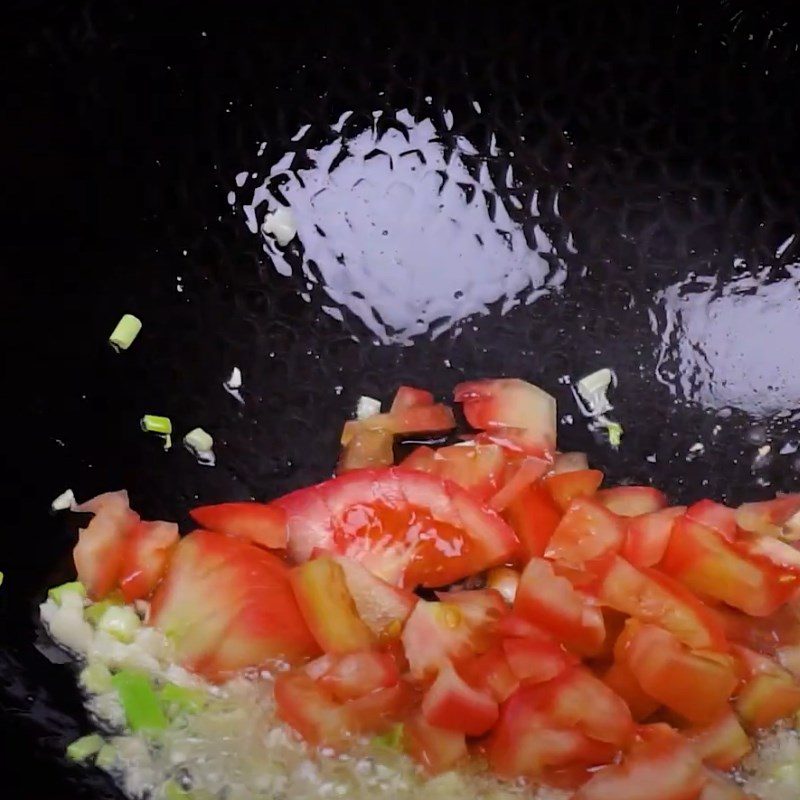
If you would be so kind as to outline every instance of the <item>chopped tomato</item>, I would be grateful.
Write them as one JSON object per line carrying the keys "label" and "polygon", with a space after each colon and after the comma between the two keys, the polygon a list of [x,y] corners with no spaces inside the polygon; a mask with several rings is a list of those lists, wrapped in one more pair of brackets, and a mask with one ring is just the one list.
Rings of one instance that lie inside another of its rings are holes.
{"label": "chopped tomato", "polygon": [[434,397],[429,391],[405,385],[401,385],[397,390],[390,409],[390,413],[395,413],[404,411],[410,408],[423,406],[430,406],[434,404]]}
{"label": "chopped tomato", "polygon": [[766,616],[777,610],[795,591],[800,582],[800,576],[763,561],[759,563],[738,550],[736,546],[708,527],[685,518],[677,520],[661,566],[664,571],[672,575],[694,591],[722,601],[753,616]]}
{"label": "chopped tomato", "polygon": [[402,463],[403,468],[417,470],[451,480],[480,499],[487,500],[496,494],[502,482],[506,466],[506,457],[502,448],[496,444],[466,443],[434,449],[426,446],[417,447]]}
{"label": "chopped tomato", "polygon": [[531,456],[526,456],[518,464],[505,484],[489,501],[489,505],[497,511],[502,511],[506,508],[529,486],[540,479],[550,467],[550,463],[547,459]]}
{"label": "chopped tomato", "polygon": [[677,800],[695,800],[705,782],[705,774],[701,762],[688,741],[665,725],[659,724],[640,728],[640,740],[620,764],[606,767],[598,771],[575,795],[574,800]]}
{"label": "chopped tomato", "polygon": [[696,724],[710,723],[723,712],[737,682],[734,661],[730,655],[709,651],[689,651],[674,635],[659,627],[632,621],[628,623],[631,630],[622,649],[622,658],[644,691],[660,703]]}
{"label": "chopped tomato", "polygon": [[446,585],[504,561],[517,549],[517,540],[513,532],[501,518],[456,484],[419,472],[397,468],[380,470],[359,470],[295,492],[273,502],[287,514],[288,550],[296,561],[305,561],[316,547],[354,558],[381,578],[405,587]]}
{"label": "chopped tomato", "polygon": [[562,511],[556,504],[549,492],[541,485],[533,485],[520,492],[504,511],[504,517],[515,531],[520,543],[520,555],[522,563],[527,563],[528,559],[542,556],[562,516]]}
{"label": "chopped tomato", "polygon": [[169,570],[153,596],[150,614],[151,622],[163,632],[172,643],[179,661],[188,668],[214,679],[245,667],[258,666],[270,659],[283,658],[293,663],[318,653],[319,649],[300,612],[289,582],[289,570],[284,563],[267,551],[240,539],[206,531],[195,531],[179,541],[171,560]]}
{"label": "chopped tomato", "polygon": [[190,515],[198,525],[204,529],[242,538],[266,548],[284,548],[286,544],[286,523],[285,516],[281,510],[273,505],[254,502],[235,502],[204,506],[192,509]]}
{"label": "chopped tomato", "polygon": [[666,508],[630,518],[626,530],[625,539],[622,549],[622,554],[629,562],[638,567],[651,567],[657,565],[663,557],[669,541],[675,519],[680,516],[687,510],[685,506]]}
{"label": "chopped tomato", "polygon": [[503,640],[502,647],[508,664],[513,674],[518,680],[536,683],[548,681],[556,677],[570,666],[576,662],[576,658],[555,642],[530,638],[508,638]]}
{"label": "chopped tomato", "polygon": [[429,724],[437,727],[464,733],[471,736],[477,736],[487,732],[498,719],[498,704],[492,697],[471,687],[456,671],[451,663],[446,663],[440,669],[435,680],[423,697],[421,708],[424,717]]}
{"label": "chopped tomato", "polygon": [[292,589],[305,622],[319,645],[327,653],[341,654],[368,649],[376,642],[372,632],[359,616],[353,598],[348,589],[344,571],[340,565],[330,557],[319,557],[293,568],[289,574]]}
{"label": "chopped tomato", "polygon": [[601,647],[606,636],[602,612],[594,603],[592,599],[576,590],[567,579],[555,574],[551,563],[542,559],[535,558],[530,560],[521,577],[514,607],[515,613],[544,628],[571,650],[582,655],[594,655]]}
{"label": "chopped tomato", "polygon": [[178,524],[161,521],[147,522],[141,521],[129,530],[125,538],[119,580],[119,587],[126,602],[148,598],[160,581],[166,571],[171,554],[179,539]]}
{"label": "chopped tomato", "polygon": [[337,466],[337,474],[342,474],[359,469],[383,467],[391,466],[394,462],[394,435],[387,431],[379,429],[375,430],[368,429],[356,422],[350,422],[350,431],[342,436],[348,440],[342,451]]}
{"label": "chopped tomato", "polygon": [[483,653],[460,663],[458,667],[460,673],[471,686],[491,696],[499,703],[504,702],[519,686],[520,680],[514,673],[505,654],[504,648],[500,645],[495,645]]}
{"label": "chopped tomato", "polygon": [[455,427],[455,419],[451,408],[442,404],[424,405],[418,405],[373,415],[357,421],[358,426],[364,430],[375,430],[384,431],[393,435],[403,435],[417,433],[440,433],[448,431]]}
{"label": "chopped tomato", "polygon": [[637,569],[619,556],[614,556],[608,563],[601,577],[597,595],[601,603],[644,622],[659,625],[673,634],[682,642],[693,649],[710,649],[725,650],[727,645],[721,625],[704,604],[684,588],[652,569]]}
{"label": "chopped tomato", "polygon": [[366,651],[337,656],[323,656],[320,660],[329,660],[317,681],[332,693],[335,699],[342,701],[353,699],[377,690],[393,686],[398,683],[400,676],[395,662],[390,654],[376,651]]}
{"label": "chopped tomato", "polygon": [[602,506],[586,498],[577,498],[571,502],[551,538],[545,553],[546,557],[558,560],[570,565],[579,565],[620,549],[624,540],[624,527],[620,519]]}
{"label": "chopped tomato", "polygon": [[733,541],[737,535],[735,515],[733,510],[721,504],[705,498],[688,507],[686,514],[687,519],[704,526],[716,532],[729,541]]}
{"label": "chopped tomato", "polygon": [[739,551],[755,561],[776,567],[781,571],[788,571],[797,573],[800,569],[800,551],[790,544],[779,539],[769,536],[744,534],[734,543],[734,547]]}
{"label": "chopped tomato", "polygon": [[405,625],[401,636],[412,677],[419,679],[434,676],[442,666],[451,660],[458,661],[488,649],[491,643],[491,628],[505,609],[505,605],[496,591],[483,591],[442,594],[443,602],[419,601]]}
{"label": "chopped tomato", "polygon": [[736,524],[742,529],[753,533],[770,536],[779,536],[783,534],[785,525],[800,511],[800,493],[796,493],[777,497],[773,500],[758,502],[746,503],[738,507],[734,512]]}
{"label": "chopped tomato", "polygon": [[566,511],[574,499],[582,497],[590,497],[595,494],[603,479],[603,473],[594,469],[585,469],[587,470],[573,471],[553,474],[544,479],[544,484],[556,504],[562,511]]}
{"label": "chopped tomato", "polygon": [[520,574],[517,570],[507,567],[495,567],[487,573],[487,587],[498,592],[509,605],[513,605],[519,584],[520,578]]}
{"label": "chopped tomato", "polygon": [[554,398],[534,385],[518,379],[489,379],[462,383],[455,387],[454,400],[463,404],[463,410],[467,420],[472,427],[485,432],[486,439],[533,455],[551,457],[555,450],[556,434],[556,404]]}
{"label": "chopped tomato", "polygon": [[580,452],[567,452],[557,454],[554,460],[553,467],[553,472],[557,474],[559,473],[570,472],[589,469],[588,459],[586,453]]}
{"label": "chopped tomato", "polygon": [[599,491],[596,495],[596,500],[614,513],[626,517],[634,517],[658,511],[664,508],[668,504],[665,495],[658,490],[648,486],[621,486]]}
{"label": "chopped tomato", "polygon": [[420,711],[404,722],[403,737],[406,750],[428,773],[436,774],[451,769],[467,756],[465,733],[439,728],[428,723]]}
{"label": "chopped tomato", "polygon": [[746,755],[753,749],[750,740],[736,716],[730,709],[726,708],[716,719],[706,726],[692,729],[685,734],[692,743],[698,756],[708,765],[721,770],[730,770]]}
{"label": "chopped tomato", "polygon": [[735,709],[745,726],[751,730],[769,727],[780,719],[794,715],[800,708],[800,688],[790,673],[773,660],[741,646],[733,646],[743,680],[743,687],[739,690],[735,703]]}
{"label": "chopped tomato", "polygon": [[627,665],[624,661],[615,661],[602,676],[602,680],[625,701],[634,719],[640,722],[645,720],[653,714],[659,707],[659,702],[645,692]]}
{"label": "chopped tomato", "polygon": [[80,530],[78,541],[73,551],[73,557],[79,581],[84,585],[90,598],[94,600],[102,599],[116,588],[123,562],[126,536],[139,520],[139,516],[129,508],[127,491],[104,493],[79,506],[76,510],[95,514],[86,527]]}

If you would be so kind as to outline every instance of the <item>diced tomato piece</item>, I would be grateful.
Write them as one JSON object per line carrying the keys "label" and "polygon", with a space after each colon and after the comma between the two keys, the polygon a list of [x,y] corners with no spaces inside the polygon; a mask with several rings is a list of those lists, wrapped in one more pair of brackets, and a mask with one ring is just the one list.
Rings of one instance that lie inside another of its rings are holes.
{"label": "diced tomato piece", "polygon": [[544,479],[544,484],[556,504],[562,511],[566,511],[572,501],[578,498],[594,496],[603,479],[603,473],[594,469],[587,470],[573,471],[553,474]]}
{"label": "diced tomato piece", "polygon": [[628,521],[622,553],[627,560],[637,567],[651,567],[657,565],[663,557],[669,541],[675,519],[680,516],[687,510],[685,506],[666,508],[653,512],[633,517]]}
{"label": "diced tomato piece", "polygon": [[578,498],[571,502],[551,538],[545,553],[546,557],[558,560],[570,565],[579,565],[620,549],[623,543],[625,534],[621,520],[602,506],[586,498]]}
{"label": "diced tomato piece", "polygon": [[734,512],[736,524],[742,529],[753,533],[770,536],[779,536],[783,534],[786,523],[800,511],[800,493],[796,493],[777,497],[773,500],[748,503],[739,506]]}
{"label": "diced tomato piece", "polygon": [[487,742],[487,755],[492,771],[504,778],[526,776],[538,779],[547,768],[558,768],[574,765],[600,765],[612,760],[617,750],[616,746],[592,740],[577,728],[557,725],[548,713],[541,711],[541,687],[523,685],[501,706],[500,717]]}
{"label": "diced tomato piece", "polygon": [[300,612],[289,582],[289,568],[274,555],[241,539],[205,531],[195,531],[180,540],[173,554],[167,573],[153,596],[150,614],[151,622],[170,639],[181,664],[214,680],[241,668],[260,665],[271,659],[281,658],[295,662],[316,654],[319,649]]}
{"label": "diced tomato piece", "polygon": [[522,563],[527,563],[528,559],[543,555],[553,533],[561,520],[562,512],[546,489],[540,485],[535,485],[526,488],[514,499],[504,511],[504,516],[515,532],[520,542],[521,558]]}
{"label": "diced tomato piece", "polygon": [[746,727],[751,730],[769,727],[780,719],[794,715],[800,708],[800,688],[791,674],[772,659],[741,646],[733,646],[744,685],[739,691],[735,703],[736,711]]}
{"label": "diced tomato piece", "polygon": [[429,391],[401,384],[396,393],[390,408],[390,413],[394,413],[404,411],[410,408],[424,406],[430,406],[434,404],[434,397]]}
{"label": "diced tomato piece", "polygon": [[614,513],[626,517],[634,517],[655,512],[665,508],[667,501],[666,496],[660,491],[650,486],[621,486],[598,491],[594,499]]}
{"label": "diced tomato piece", "polygon": [[455,419],[451,408],[442,404],[424,405],[419,405],[377,414],[358,420],[359,426],[365,430],[381,430],[393,435],[403,435],[417,433],[440,433],[448,431],[455,427]]}
{"label": "diced tomato piece", "polygon": [[727,703],[737,683],[734,661],[730,655],[709,651],[690,651],[673,635],[660,627],[630,621],[632,633],[627,639],[622,657],[644,691],[660,703],[694,723],[707,724],[719,716],[727,707]]}
{"label": "diced tomato piece", "polygon": [[179,539],[178,524],[162,521],[139,522],[128,531],[123,546],[123,553],[119,581],[119,587],[126,602],[148,598],[154,590],[166,571],[171,554]]}
{"label": "diced tomato piece", "polygon": [[692,743],[698,755],[708,765],[724,771],[731,769],[746,755],[753,749],[749,737],[740,724],[735,714],[728,708],[709,724],[703,727],[691,729],[685,734]]}
{"label": "diced tomato piece", "polygon": [[521,577],[514,607],[515,613],[546,629],[571,650],[582,655],[594,655],[601,647],[606,636],[602,612],[589,597],[578,592],[567,579],[556,575],[550,562],[535,558],[530,560]]}
{"label": "diced tomato piece", "polygon": [[418,712],[404,723],[403,738],[406,750],[428,773],[435,774],[451,769],[468,755],[464,733],[448,730],[431,725],[426,721],[422,713]]}
{"label": "diced tomato piece", "polygon": [[292,589],[306,624],[321,648],[327,653],[342,654],[368,649],[376,642],[372,632],[359,616],[353,598],[348,589],[344,571],[340,565],[330,557],[319,557],[293,568],[289,574]]}
{"label": "diced tomato piece", "polygon": [[380,470],[358,470],[292,493],[273,502],[286,512],[289,552],[297,562],[305,561],[316,547],[354,558],[384,580],[407,587],[446,585],[507,560],[518,547],[517,539],[510,527],[497,515],[456,484],[419,472],[397,468]]}
{"label": "diced tomato piece", "polygon": [[548,631],[532,622],[527,618],[517,613],[512,612],[498,621],[495,626],[494,632],[500,637],[532,638],[538,640],[550,642],[556,642],[555,636]]}
{"label": "diced tomato piece", "polygon": [[491,696],[499,703],[504,702],[517,688],[520,682],[519,678],[514,674],[506,657],[504,649],[501,645],[495,645],[487,651],[461,663],[458,667],[460,673],[470,685],[482,692]]}
{"label": "diced tomato piece", "polygon": [[481,735],[490,729],[498,719],[498,704],[492,697],[471,687],[456,671],[451,663],[446,663],[440,669],[435,680],[423,697],[421,708],[424,717],[429,724],[437,727],[460,732],[473,736]]}
{"label": "diced tomato piece", "polygon": [[78,541],[73,551],[73,557],[79,581],[84,585],[90,598],[94,600],[100,600],[115,589],[123,564],[126,535],[139,521],[139,516],[129,508],[127,492],[123,491],[102,494],[78,506],[76,510],[95,514],[86,527],[80,530]]}
{"label": "diced tomato piece", "polygon": [[533,456],[527,456],[520,460],[505,484],[489,501],[489,506],[498,511],[503,511],[529,486],[539,480],[550,468],[550,462],[546,459]]}
{"label": "diced tomato piece", "polygon": [[645,692],[627,665],[624,661],[615,661],[602,676],[602,680],[625,701],[634,719],[640,722],[645,720],[653,714],[659,707],[659,702]]}
{"label": "diced tomato piece", "polygon": [[574,800],[676,800],[695,800],[705,784],[705,773],[700,759],[694,752],[689,742],[663,724],[647,726],[640,731],[641,741],[623,760],[622,764],[609,766],[597,772],[574,796]]}
{"label": "diced tomato piece", "polygon": [[777,648],[776,652],[776,656],[779,662],[796,680],[800,678],[800,645],[788,645]]}
{"label": "diced tomato piece", "polygon": [[330,658],[330,664],[318,679],[320,684],[332,693],[335,699],[342,701],[358,698],[377,690],[393,686],[398,683],[400,676],[396,663],[390,654],[376,651],[364,651],[334,657],[328,656],[322,658]]}
{"label": "diced tomato piece", "polygon": [[510,668],[518,680],[536,683],[548,681],[556,677],[576,662],[576,658],[557,643],[544,641],[540,639],[524,638],[508,638],[502,641],[503,650]]}
{"label": "diced tomato piece", "polygon": [[733,545],[736,550],[757,562],[777,567],[781,571],[800,572],[800,551],[790,544],[779,539],[770,536],[743,534]]}
{"label": "diced tomato piece", "polygon": [[376,636],[383,640],[399,637],[404,623],[411,613],[418,599],[412,592],[393,586],[376,576],[358,562],[343,556],[332,556],[333,560],[342,568],[347,588],[353,599],[358,616]]}
{"label": "diced tomato piece", "polygon": [[484,431],[489,439],[536,456],[552,456],[555,450],[556,436],[556,403],[554,398],[534,385],[518,379],[488,379],[463,383],[456,386],[454,393],[454,400],[463,404],[463,410],[469,424],[474,428]]}
{"label": "diced tomato piece", "polygon": [[759,563],[737,550],[735,546],[713,530],[684,518],[676,521],[661,568],[695,591],[724,602],[753,616],[766,616],[777,610],[795,591],[800,582],[800,576],[763,562]]}
{"label": "diced tomato piece", "polygon": [[191,510],[190,515],[200,527],[212,531],[242,538],[266,548],[285,548],[287,536],[285,515],[277,506],[255,502],[233,502],[199,507]]}
{"label": "diced tomato piece", "polygon": [[598,597],[601,603],[644,622],[659,625],[673,634],[682,642],[693,649],[709,649],[726,650],[727,643],[721,626],[707,607],[684,588],[652,569],[637,569],[618,555],[609,560],[598,589]]}
{"label": "diced tomato piece", "polygon": [[735,515],[733,510],[721,504],[705,498],[688,507],[686,514],[686,518],[691,521],[704,526],[716,532],[729,541],[733,541],[737,536]]}
{"label": "diced tomato piece", "polygon": [[368,469],[391,466],[394,462],[394,454],[393,450],[394,436],[390,432],[379,429],[368,429],[361,425],[359,421],[350,421],[345,424],[350,426],[348,432],[343,434],[342,438],[347,440],[347,444],[344,446],[337,465],[337,474],[342,474],[359,469]]}
{"label": "diced tomato piece", "polygon": [[506,467],[506,454],[499,445],[477,443],[453,445],[436,449],[424,446],[416,448],[402,463],[403,468],[417,470],[451,480],[481,500],[487,500],[496,494],[503,480]]}
{"label": "diced tomato piece", "polygon": [[557,474],[559,473],[570,472],[589,469],[588,460],[585,452],[568,452],[566,453],[558,453],[555,458],[553,465],[553,472]]}
{"label": "diced tomato piece", "polygon": [[487,573],[487,587],[497,591],[509,605],[513,605],[519,584],[520,578],[520,574],[517,570],[507,567],[495,567]]}
{"label": "diced tomato piece", "polygon": [[441,595],[443,602],[419,601],[405,625],[401,637],[412,677],[419,679],[434,676],[442,666],[452,660],[457,662],[487,649],[491,645],[492,629],[497,620],[506,610],[501,596],[492,590],[471,592],[457,592]]}

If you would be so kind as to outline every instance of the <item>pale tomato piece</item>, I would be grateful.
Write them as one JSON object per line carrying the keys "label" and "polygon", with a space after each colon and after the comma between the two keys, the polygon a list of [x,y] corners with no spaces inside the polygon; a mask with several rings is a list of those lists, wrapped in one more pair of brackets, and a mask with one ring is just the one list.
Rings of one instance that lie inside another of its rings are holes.
{"label": "pale tomato piece", "polygon": [[502,703],[516,690],[520,683],[519,679],[512,670],[505,653],[504,648],[500,645],[495,645],[485,652],[461,662],[458,666],[459,672],[470,685],[480,691],[493,697],[498,703]]}
{"label": "pale tomato piece", "polygon": [[423,406],[430,406],[434,404],[434,397],[429,391],[401,384],[396,393],[390,408],[390,413],[394,413],[404,411],[410,408]]}
{"label": "pale tomato piece", "polygon": [[638,569],[619,556],[614,556],[601,574],[597,594],[601,603],[644,622],[659,625],[676,636],[680,641],[693,649],[705,649],[726,650],[727,644],[722,627],[709,608],[683,587],[652,569]]}
{"label": "pale tomato piece", "polygon": [[553,533],[560,522],[563,512],[556,504],[549,492],[541,485],[534,485],[522,490],[504,510],[503,516],[516,533],[520,543],[519,559],[523,564],[533,557],[542,557]]}
{"label": "pale tomato piece", "polygon": [[442,404],[411,406],[388,412],[376,414],[357,421],[360,428],[364,430],[375,430],[384,431],[392,435],[403,435],[419,433],[444,433],[454,428],[456,424],[452,409]]}
{"label": "pale tomato piece", "polygon": [[607,685],[623,699],[630,710],[632,716],[637,722],[642,722],[652,715],[659,707],[659,702],[645,692],[624,661],[615,661],[602,676],[602,680]]}
{"label": "pale tomato piece", "polygon": [[567,579],[555,574],[551,563],[542,559],[535,558],[530,560],[521,577],[513,612],[550,632],[569,649],[581,655],[592,655],[599,651],[605,638],[605,630],[602,612],[592,599],[576,590]]}
{"label": "pale tomato piece", "polygon": [[702,763],[688,741],[664,724],[646,726],[640,730],[640,740],[620,764],[606,767],[598,771],[574,796],[574,800],[677,800],[695,800],[703,787],[706,780]]}
{"label": "pale tomato piece", "polygon": [[439,602],[419,601],[405,624],[401,637],[412,677],[419,680],[437,675],[439,669],[451,660],[457,662],[486,650],[491,644],[493,627],[505,610],[505,605],[501,597],[492,590],[461,592],[440,595],[446,600]]}
{"label": "pale tomato piece", "polygon": [[663,492],[648,486],[621,486],[598,491],[594,499],[617,515],[625,517],[634,517],[658,511],[666,507],[667,499]]}
{"label": "pale tomato piece", "polygon": [[242,538],[260,546],[272,549],[286,548],[286,522],[284,513],[276,506],[253,502],[233,502],[194,508],[190,512],[190,516],[201,528],[212,531]]}
{"label": "pale tomato piece", "polygon": [[351,700],[365,695],[377,690],[394,686],[399,682],[400,676],[396,663],[390,654],[376,651],[353,652],[342,656],[324,656],[319,660],[330,659],[318,679],[319,684],[331,692],[334,698],[339,701]]}
{"label": "pale tomato piece", "polygon": [[757,562],[710,528],[685,518],[677,520],[660,568],[676,578],[694,591],[724,602],[753,616],[766,616],[777,610],[796,590],[800,582],[800,575],[762,561]]}
{"label": "pale tomato piece", "polygon": [[672,633],[653,625],[646,625],[634,620],[628,623],[630,630],[621,657],[644,691],[660,703],[696,724],[707,724],[719,716],[727,707],[728,701],[737,683],[734,659],[730,655],[709,651],[689,651]]}
{"label": "pale tomato piece", "polygon": [[585,469],[587,470],[574,471],[552,474],[544,479],[544,484],[556,504],[562,511],[566,511],[572,501],[578,498],[590,497],[595,495],[603,479],[603,473],[594,469]]}
{"label": "pale tomato piece", "polygon": [[487,379],[458,384],[454,392],[454,401],[462,403],[465,416],[472,427],[485,432],[488,439],[535,456],[551,457],[555,450],[556,436],[556,403],[553,397],[534,385],[518,379]]}
{"label": "pale tomato piece", "polygon": [[403,468],[425,472],[452,481],[482,500],[486,501],[497,493],[503,481],[506,468],[506,458],[504,450],[498,445],[472,442],[433,449],[426,446],[417,447],[402,463]]}
{"label": "pale tomato piece", "polygon": [[704,763],[712,767],[725,771],[732,769],[746,755],[753,750],[750,739],[737,718],[730,708],[726,708],[717,718],[705,726],[691,729],[684,733],[687,737]]}
{"label": "pale tomato piece", "polygon": [[629,562],[638,567],[652,567],[657,565],[665,554],[675,520],[684,514],[686,507],[680,506],[661,509],[653,512],[630,518],[626,527],[625,540],[623,544],[621,553]]}
{"label": "pale tomato piece", "polygon": [[147,599],[165,574],[173,550],[179,539],[179,531],[176,523],[160,521],[147,522],[141,521],[128,530],[123,546],[122,562],[119,577],[119,587],[126,602],[130,603],[137,599]]}
{"label": "pale tomato piece", "polygon": [[749,731],[769,727],[780,719],[791,716],[800,710],[800,688],[791,674],[774,660],[741,646],[734,646],[733,650],[736,656],[743,684],[739,690],[734,704],[735,710]]}
{"label": "pale tomato piece", "polygon": [[368,469],[391,466],[394,462],[394,436],[390,432],[379,429],[366,429],[357,422],[351,421],[345,424],[350,426],[348,432],[343,434],[342,438],[348,440],[340,455],[336,470],[337,474],[341,474],[360,469]]}
{"label": "pale tomato piece", "polygon": [[79,581],[84,585],[90,598],[94,600],[102,599],[116,588],[123,563],[126,536],[139,521],[139,516],[129,508],[127,492],[123,491],[102,494],[78,506],[75,510],[95,514],[86,527],[80,530],[78,541],[73,551],[73,557]]}
{"label": "pale tomato piece", "polygon": [[741,504],[734,512],[736,524],[742,529],[757,534],[771,536],[780,536],[784,534],[784,527],[800,510],[800,492],[777,497],[773,500]]}
{"label": "pale tomato piece", "polygon": [[586,453],[580,452],[567,452],[565,453],[558,453],[555,457],[552,471],[557,474],[566,472],[570,472],[589,469],[588,459]]}
{"label": "pale tomato piece", "polygon": [[175,549],[165,576],[152,598],[150,621],[168,637],[181,664],[212,679],[217,679],[237,670],[260,665],[271,659],[283,658],[293,663],[317,654],[319,649],[301,614],[289,582],[289,568],[274,555],[241,539],[205,531],[196,531],[181,539]]}
{"label": "pale tomato piece", "polygon": [[430,774],[437,774],[453,768],[468,756],[465,733],[435,727],[428,723],[421,712],[418,712],[404,722],[403,737],[406,752]]}
{"label": "pale tomato piece", "polygon": [[422,713],[426,721],[433,726],[463,733],[470,736],[478,736],[488,731],[498,719],[498,705],[494,698],[470,686],[456,671],[451,663],[446,663],[440,669],[435,680],[425,693],[421,706]]}
{"label": "pale tomato piece", "polygon": [[525,638],[507,638],[502,641],[502,648],[511,671],[518,680],[530,683],[539,683],[549,681],[558,676],[577,661],[576,657],[555,642],[549,642],[541,639]]}
{"label": "pale tomato piece", "polygon": [[790,544],[774,537],[762,535],[753,535],[744,533],[734,544],[735,549],[757,562],[762,562],[777,568],[781,571],[785,570],[797,573],[800,569],[800,551]]}
{"label": "pale tomato piece", "polygon": [[517,570],[507,567],[495,567],[487,573],[486,580],[487,588],[493,589],[499,593],[508,605],[513,605],[519,584],[520,578],[520,574]]}
{"label": "pale tomato piece", "polygon": [[704,499],[693,504],[686,511],[686,518],[691,521],[704,526],[716,532],[729,541],[734,541],[737,535],[735,514],[733,510],[719,503],[708,499]]}
{"label": "pale tomato piece", "polygon": [[455,483],[412,470],[390,468],[381,470],[358,470],[292,493],[273,502],[286,513],[289,551],[295,561],[302,562],[317,548],[354,558],[380,577],[394,584],[410,588],[420,585],[433,587],[446,585],[506,561],[516,550],[518,543],[513,531],[500,517]]}
{"label": "pale tomato piece", "polygon": [[587,498],[577,498],[571,502],[553,534],[545,552],[545,556],[574,566],[579,566],[586,562],[619,550],[623,543],[625,535],[625,529],[622,522],[616,515],[597,503]]}
{"label": "pale tomato piece", "polygon": [[546,459],[533,456],[524,456],[511,470],[511,474],[504,486],[489,499],[489,506],[498,511],[502,511],[510,505],[526,488],[540,479],[550,468],[550,462]]}
{"label": "pale tomato piece", "polygon": [[374,635],[358,614],[354,600],[348,589],[344,571],[340,565],[331,558],[322,556],[306,562],[289,571],[289,579],[299,608],[308,628],[321,648],[327,653],[342,654],[369,649],[375,642]]}

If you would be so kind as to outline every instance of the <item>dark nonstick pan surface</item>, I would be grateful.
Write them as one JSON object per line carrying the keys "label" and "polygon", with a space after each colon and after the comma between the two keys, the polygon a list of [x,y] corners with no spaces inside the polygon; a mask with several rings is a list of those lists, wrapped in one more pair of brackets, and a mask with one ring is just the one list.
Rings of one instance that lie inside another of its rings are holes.
{"label": "dark nonstick pan surface", "polygon": [[[774,4],[731,2],[541,2],[485,6],[472,12],[396,5],[349,11],[342,6],[112,2],[14,3],[5,14],[3,256],[5,502],[0,540],[0,693],[3,782],[19,798],[118,798],[105,777],[66,765],[59,756],[87,726],[69,669],[43,656],[33,614],[44,587],[65,576],[74,530],[47,513],[51,499],[69,486],[80,498],[126,486],[142,515],[178,519],[197,501],[269,497],[330,474],[339,430],[361,393],[387,400],[400,382],[421,384],[445,397],[462,377],[517,375],[539,383],[559,397],[562,448],[585,450],[611,481],[654,482],[681,502],[709,495],[735,502],[797,489],[800,470],[800,277],[799,27]],[[589,430],[566,383],[605,365],[619,376],[612,400],[626,434],[618,452]],[[245,223],[256,192],[277,162],[282,162],[269,186],[299,209],[302,245],[270,253]],[[167,414],[183,431],[200,424],[216,437],[218,466],[203,468],[178,446],[168,453],[137,429],[143,413]],[[144,330],[130,352],[116,356],[105,341],[123,312],[140,315]],[[234,365],[243,373],[242,404],[221,387]],[[342,179],[332,191],[326,165],[334,161]]]}

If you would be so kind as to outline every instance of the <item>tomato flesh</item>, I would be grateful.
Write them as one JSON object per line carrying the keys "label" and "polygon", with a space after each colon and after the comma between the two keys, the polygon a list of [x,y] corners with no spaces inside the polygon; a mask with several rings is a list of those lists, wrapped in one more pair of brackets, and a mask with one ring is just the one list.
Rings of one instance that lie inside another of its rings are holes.
{"label": "tomato flesh", "polygon": [[504,510],[504,516],[515,532],[520,542],[520,561],[525,564],[530,558],[543,556],[552,536],[562,517],[562,511],[556,504],[549,492],[541,484],[524,488]]}
{"label": "tomato flesh", "polygon": [[746,755],[752,750],[751,742],[735,714],[728,708],[714,720],[706,726],[692,729],[686,732],[686,736],[692,743],[699,757],[708,765],[724,771],[731,769]]}
{"label": "tomato flesh", "polygon": [[672,531],[674,521],[686,511],[686,507],[671,507],[638,516],[631,517],[627,524],[624,543],[622,547],[621,553],[629,562],[638,567],[654,567],[663,559]]}
{"label": "tomato flesh", "polygon": [[603,473],[594,469],[587,469],[553,474],[544,479],[544,484],[556,504],[562,511],[566,511],[572,502],[578,498],[594,496],[603,479]]}
{"label": "tomato flesh", "polygon": [[238,502],[204,506],[190,510],[190,514],[196,523],[204,529],[239,537],[266,548],[284,548],[286,544],[286,527],[284,515],[280,509],[274,506],[253,502]]}
{"label": "tomato flesh", "polygon": [[658,490],[647,486],[621,486],[599,491],[596,496],[596,500],[615,514],[626,517],[634,517],[659,511],[668,504],[665,495]]}
{"label": "tomato flesh", "polygon": [[579,565],[619,550],[624,542],[624,527],[618,517],[600,505],[585,498],[578,498],[571,502],[553,534],[545,552],[548,558],[555,559],[571,565]]}
{"label": "tomato flesh", "polygon": [[435,680],[423,697],[421,708],[423,716],[429,724],[437,727],[460,732],[472,736],[476,736],[486,733],[498,719],[498,704],[492,697],[471,687],[456,671],[452,664],[446,663],[439,671]]}
{"label": "tomato flesh", "polygon": [[165,573],[173,550],[179,539],[178,526],[174,523],[160,521],[150,522],[140,521],[128,531],[122,550],[122,560],[119,578],[119,587],[125,601],[129,603],[137,599],[146,599],[151,595]]}

